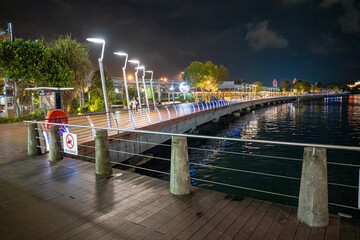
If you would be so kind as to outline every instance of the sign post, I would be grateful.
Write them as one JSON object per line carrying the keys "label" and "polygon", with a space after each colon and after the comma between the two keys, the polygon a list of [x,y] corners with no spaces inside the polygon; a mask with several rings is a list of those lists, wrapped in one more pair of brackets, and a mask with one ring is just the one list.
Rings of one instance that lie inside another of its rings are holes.
{"label": "sign post", "polygon": [[74,155],[78,155],[77,134],[67,133],[63,133],[63,140],[64,152],[67,153]]}
{"label": "sign post", "polygon": [[179,85],[179,89],[183,94],[184,92],[184,99],[186,99],[186,94],[190,89],[190,87],[187,83],[183,82]]}

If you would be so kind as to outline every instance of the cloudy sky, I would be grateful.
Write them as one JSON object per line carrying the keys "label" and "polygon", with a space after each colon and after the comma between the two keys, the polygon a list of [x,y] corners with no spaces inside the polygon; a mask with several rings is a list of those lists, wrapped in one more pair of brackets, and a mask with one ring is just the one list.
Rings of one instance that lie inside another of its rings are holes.
{"label": "cloudy sky", "polygon": [[[193,61],[212,61],[216,64],[223,64],[229,68],[230,80],[246,79],[248,82],[261,81],[270,86],[273,79],[303,79],[313,83],[319,81],[331,83],[336,82],[347,83],[360,79],[360,1],[356,0],[238,0],[215,1],[209,0],[104,0],[100,1],[84,0],[71,1],[61,0],[46,1],[26,0],[0,0],[0,27],[5,28],[7,22],[12,21],[15,36],[27,39],[35,39],[42,36],[47,40],[55,39],[59,35],[70,33],[75,38],[84,42],[86,37],[100,37],[106,40],[106,52],[104,62],[105,67],[112,76],[121,76],[122,59],[113,55],[114,51],[126,51],[131,58],[138,58],[147,69],[154,70],[155,78],[164,77],[179,79],[180,72]],[[91,45],[91,56],[95,68],[100,52],[100,46]]]}

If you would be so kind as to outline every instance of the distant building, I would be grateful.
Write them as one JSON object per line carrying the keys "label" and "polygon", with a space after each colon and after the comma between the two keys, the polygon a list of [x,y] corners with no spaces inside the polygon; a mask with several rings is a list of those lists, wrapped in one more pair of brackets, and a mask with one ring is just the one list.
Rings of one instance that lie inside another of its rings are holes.
{"label": "distant building", "polygon": [[355,82],[355,84],[348,84],[347,86],[351,88],[353,88],[359,86],[360,86],[360,81],[356,81],[358,82]]}

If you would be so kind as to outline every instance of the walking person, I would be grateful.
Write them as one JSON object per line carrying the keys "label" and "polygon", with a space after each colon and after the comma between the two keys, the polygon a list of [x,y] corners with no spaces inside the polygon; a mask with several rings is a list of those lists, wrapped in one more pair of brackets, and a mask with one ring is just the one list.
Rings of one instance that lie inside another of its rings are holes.
{"label": "walking person", "polygon": [[137,96],[136,101],[136,111],[139,112],[140,111],[140,107],[139,102],[140,104],[139,99]]}
{"label": "walking person", "polygon": [[136,100],[134,96],[133,99],[131,101],[131,109],[134,114],[136,110]]}

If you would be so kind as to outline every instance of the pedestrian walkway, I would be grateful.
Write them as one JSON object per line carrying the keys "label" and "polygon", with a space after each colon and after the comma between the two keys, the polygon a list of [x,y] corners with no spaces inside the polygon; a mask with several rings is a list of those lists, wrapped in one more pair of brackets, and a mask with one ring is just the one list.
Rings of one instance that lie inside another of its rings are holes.
{"label": "pedestrian walkway", "polygon": [[299,223],[296,218],[296,207],[253,199],[231,196],[217,192],[194,187],[192,193],[187,196],[175,196],[169,193],[169,182],[115,169],[112,178],[104,180],[96,180],[95,167],[92,163],[66,158],[52,166],[47,159],[47,155],[31,157],[26,156],[26,129],[22,124],[0,124],[1,135],[0,142],[1,149],[0,168],[0,239],[302,239],[359,239],[359,221],[331,215],[329,227],[323,228],[311,228]]}

